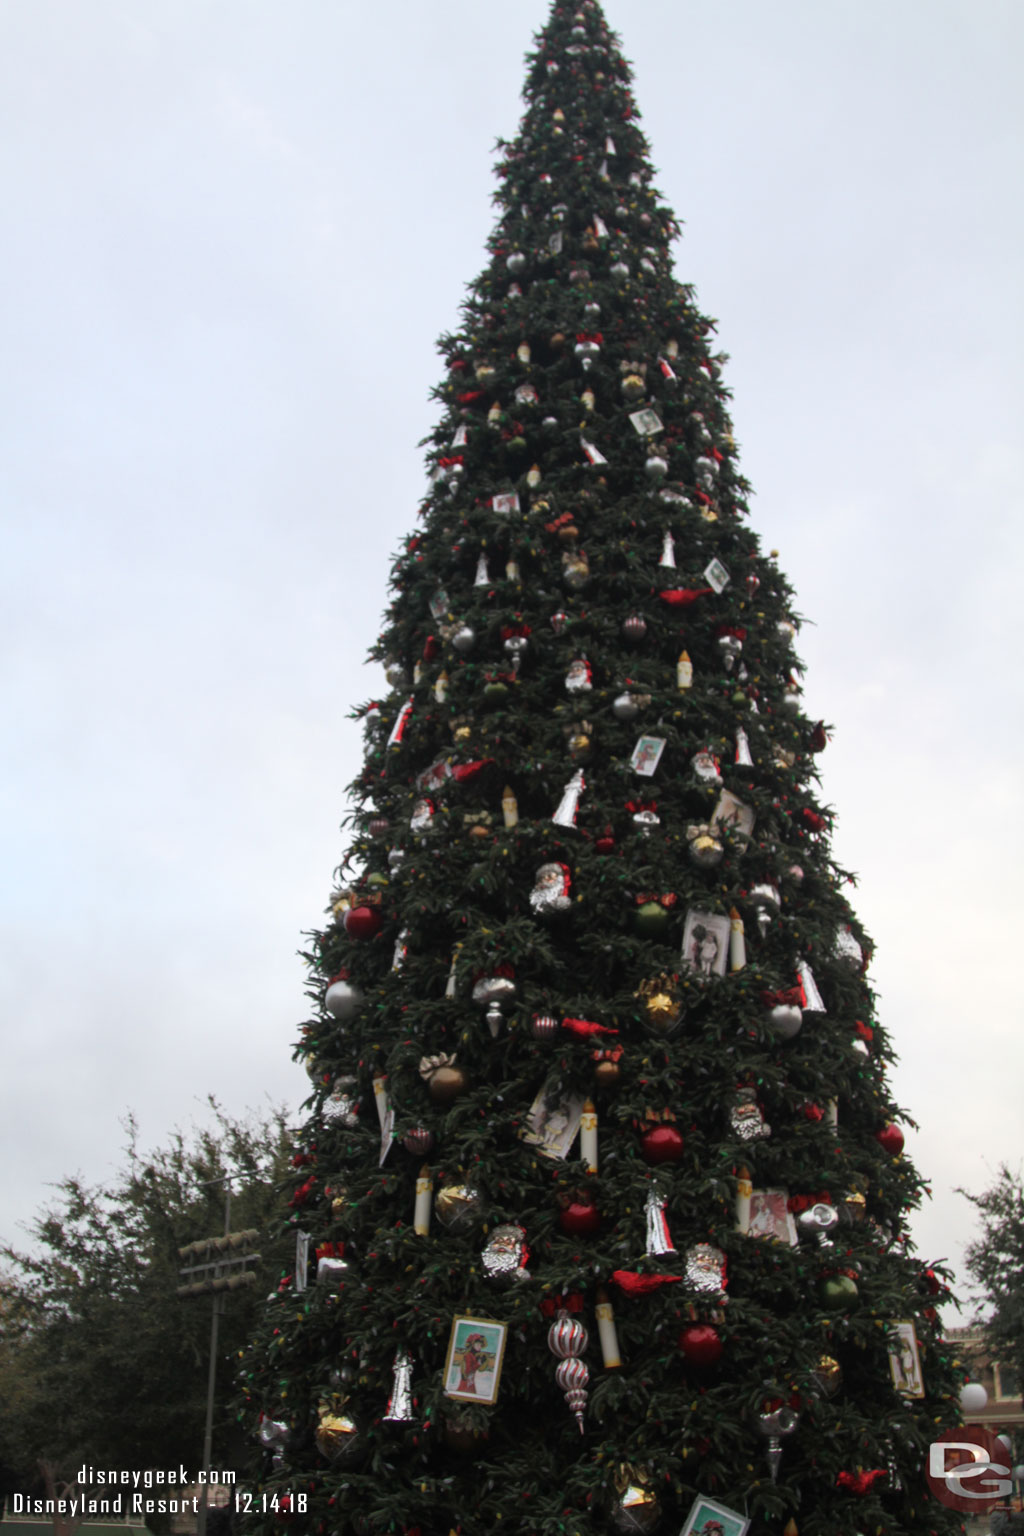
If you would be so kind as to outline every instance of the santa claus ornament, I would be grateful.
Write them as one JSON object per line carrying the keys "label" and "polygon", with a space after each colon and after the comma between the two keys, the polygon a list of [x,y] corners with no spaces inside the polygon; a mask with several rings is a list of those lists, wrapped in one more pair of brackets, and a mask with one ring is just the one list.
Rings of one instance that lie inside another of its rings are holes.
{"label": "santa claus ornament", "polygon": [[578,694],[592,691],[592,669],[588,660],[584,657],[578,657],[571,662],[565,678],[565,689],[571,694]]}
{"label": "santa claus ornament", "polygon": [[568,911],[572,906],[570,873],[566,864],[551,862],[540,866],[536,872],[534,885],[529,898],[531,908],[538,916],[554,916]]}

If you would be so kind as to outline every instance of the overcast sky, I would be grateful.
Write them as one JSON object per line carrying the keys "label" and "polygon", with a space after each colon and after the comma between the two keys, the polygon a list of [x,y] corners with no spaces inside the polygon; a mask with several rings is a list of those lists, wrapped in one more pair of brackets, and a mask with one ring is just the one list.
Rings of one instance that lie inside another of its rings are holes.
{"label": "overcast sky", "polygon": [[[102,1181],[117,1164],[129,1108],[152,1146],[201,1112],[208,1091],[232,1110],[304,1097],[307,1079],[289,1055],[304,1009],[301,931],[318,924],[345,841],[339,827],[362,741],[348,709],[381,689],[362,657],[377,634],[391,553],[413,524],[424,480],[419,441],[435,419],[436,335],[455,328],[464,287],[484,264],[494,139],[517,131],[524,55],[547,2],[291,0],[8,0],[0,10],[0,283],[0,402],[3,889],[0,1236],[12,1241],[65,1173]],[[908,1143],[935,1196],[914,1227],[923,1259],[958,1258],[975,1218],[954,1187],[985,1188],[999,1163],[1024,1157],[1022,735],[1022,67],[1024,12],[1015,0],[629,0],[606,0],[606,17],[622,36],[662,193],[685,225],[675,269],[718,323],[755,524],[798,590],[808,709],[837,728],[822,761],[824,796],[840,813],[835,855],[862,878],[853,902],[879,947],[870,973],[901,1057],[894,1093],[922,1128]]]}

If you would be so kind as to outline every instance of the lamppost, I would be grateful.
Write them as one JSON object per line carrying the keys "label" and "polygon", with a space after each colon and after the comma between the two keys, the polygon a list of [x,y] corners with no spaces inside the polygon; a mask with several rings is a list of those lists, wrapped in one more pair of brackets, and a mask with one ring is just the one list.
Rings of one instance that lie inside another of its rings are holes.
{"label": "lamppost", "polygon": [[201,1491],[195,1536],[206,1536],[209,1478],[212,1450],[212,1433],[219,1321],[225,1293],[250,1287],[258,1280],[255,1272],[245,1266],[259,1262],[261,1256],[251,1249],[260,1236],[258,1228],[232,1233],[230,1229],[231,1174],[207,1182],[207,1187],[223,1183],[225,1190],[224,1235],[202,1239],[179,1248],[179,1256],[186,1264],[179,1272],[184,1283],[176,1290],[180,1299],[195,1299],[208,1295],[213,1296],[204,1442],[202,1455],[204,1483]]}

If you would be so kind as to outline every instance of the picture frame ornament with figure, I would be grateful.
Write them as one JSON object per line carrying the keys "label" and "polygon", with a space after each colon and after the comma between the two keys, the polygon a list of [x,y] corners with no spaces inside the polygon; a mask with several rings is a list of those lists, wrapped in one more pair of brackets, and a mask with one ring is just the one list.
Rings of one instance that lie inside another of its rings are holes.
{"label": "picture frame ornament with figure", "polygon": [[631,766],[638,775],[652,778],[660,762],[666,743],[665,739],[643,735],[638,739],[631,757]]}
{"label": "picture frame ornament with figure", "polygon": [[679,1536],[746,1536],[751,1522],[736,1511],[702,1495],[700,1495],[692,1507]]}
{"label": "picture frame ornament with figure", "polygon": [[460,1315],[453,1319],[444,1370],[443,1391],[448,1398],[492,1406],[497,1400],[507,1334],[507,1325],[493,1320]]}
{"label": "picture frame ornament with figure", "polygon": [[682,951],[683,963],[700,978],[725,977],[728,960],[731,922],[727,915],[708,913],[692,908],[687,911],[684,928]]}
{"label": "picture frame ornament with figure", "polygon": [[730,791],[723,789],[710,819],[711,829],[720,831],[727,830],[734,834],[748,839],[752,836],[755,823],[755,812]]}
{"label": "picture frame ornament with figure", "polygon": [[519,1132],[520,1138],[527,1144],[534,1147],[543,1156],[559,1160],[566,1159],[579,1131],[585,1101],[582,1095],[553,1093],[543,1086],[534,1099],[526,1118],[526,1125]]}
{"label": "picture frame ornament with figure", "polygon": [[648,407],[631,413],[629,418],[636,432],[642,436],[655,436],[663,430],[663,424],[656,411]]}
{"label": "picture frame ornament with figure", "polygon": [[789,1191],[783,1188],[755,1189],[751,1193],[750,1217],[747,1232],[747,1236],[777,1241],[791,1247],[798,1246],[798,1235],[793,1214],[789,1207]]}
{"label": "picture frame ornament with figure", "polygon": [[918,1399],[926,1396],[915,1326],[912,1320],[899,1320],[889,1324],[887,1328],[887,1343],[891,1373],[894,1387],[902,1396]]}

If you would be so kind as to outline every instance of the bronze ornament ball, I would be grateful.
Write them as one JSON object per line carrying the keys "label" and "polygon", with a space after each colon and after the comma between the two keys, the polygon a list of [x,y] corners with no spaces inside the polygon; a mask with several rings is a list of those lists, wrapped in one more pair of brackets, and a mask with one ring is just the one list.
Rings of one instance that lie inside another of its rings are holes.
{"label": "bronze ornament ball", "polygon": [[446,1105],[452,1103],[466,1089],[468,1082],[466,1074],[460,1066],[442,1066],[433,1072],[428,1082],[428,1090],[431,1098],[436,1104]]}

